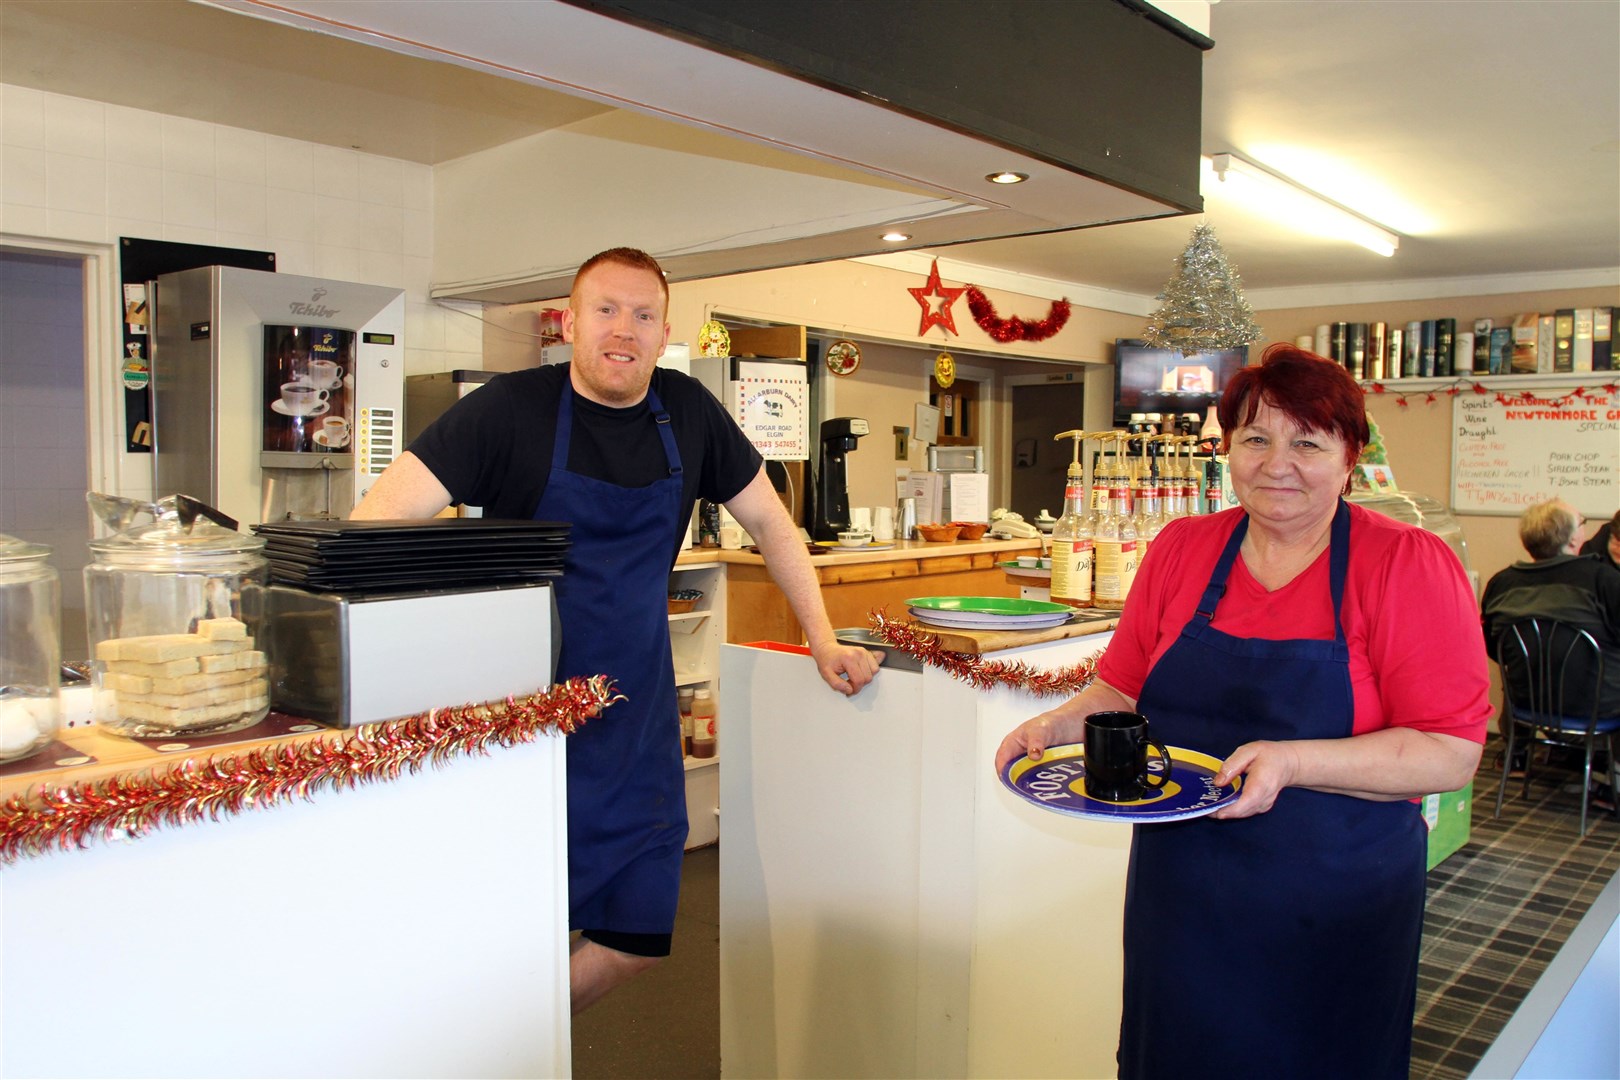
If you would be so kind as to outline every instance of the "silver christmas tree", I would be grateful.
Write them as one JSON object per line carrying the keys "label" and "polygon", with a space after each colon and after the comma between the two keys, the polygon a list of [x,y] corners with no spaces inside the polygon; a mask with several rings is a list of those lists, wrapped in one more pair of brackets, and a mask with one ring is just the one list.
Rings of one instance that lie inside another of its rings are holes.
{"label": "silver christmas tree", "polygon": [[1202,223],[1195,228],[1187,248],[1177,260],[1177,271],[1158,298],[1163,303],[1148,321],[1143,338],[1153,347],[1179,350],[1184,355],[1242,347],[1258,340],[1263,335],[1252,319],[1252,310],[1241,291],[1240,277],[1227,258],[1210,226]]}

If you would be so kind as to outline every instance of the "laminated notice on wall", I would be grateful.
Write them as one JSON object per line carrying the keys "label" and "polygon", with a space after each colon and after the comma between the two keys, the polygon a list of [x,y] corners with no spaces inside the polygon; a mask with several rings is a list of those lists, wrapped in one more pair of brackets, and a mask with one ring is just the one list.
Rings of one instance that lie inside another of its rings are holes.
{"label": "laminated notice on wall", "polygon": [[726,405],[741,429],[765,459],[779,461],[809,459],[808,416],[808,383],[803,363],[735,362],[734,378],[728,384]]}

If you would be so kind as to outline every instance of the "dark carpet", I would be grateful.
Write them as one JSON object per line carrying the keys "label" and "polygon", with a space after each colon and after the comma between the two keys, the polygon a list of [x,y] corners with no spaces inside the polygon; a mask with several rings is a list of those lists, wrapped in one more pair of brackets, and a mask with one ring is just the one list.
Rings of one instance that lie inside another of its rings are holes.
{"label": "dark carpet", "polygon": [[683,862],[681,890],[670,957],[653,969],[613,991],[596,1006],[573,1019],[573,1076],[578,1080],[707,1080],[720,1077],[719,998],[719,926],[718,845],[688,851]]}

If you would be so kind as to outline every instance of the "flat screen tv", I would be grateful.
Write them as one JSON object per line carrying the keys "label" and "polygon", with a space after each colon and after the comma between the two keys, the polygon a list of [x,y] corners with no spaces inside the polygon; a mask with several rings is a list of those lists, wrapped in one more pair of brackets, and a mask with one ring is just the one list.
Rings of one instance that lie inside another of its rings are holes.
{"label": "flat screen tv", "polygon": [[1247,363],[1247,347],[1185,356],[1177,350],[1154,348],[1137,339],[1117,339],[1115,347],[1115,382],[1114,423],[1123,425],[1132,413],[1204,413],[1210,405],[1216,402],[1233,374]]}

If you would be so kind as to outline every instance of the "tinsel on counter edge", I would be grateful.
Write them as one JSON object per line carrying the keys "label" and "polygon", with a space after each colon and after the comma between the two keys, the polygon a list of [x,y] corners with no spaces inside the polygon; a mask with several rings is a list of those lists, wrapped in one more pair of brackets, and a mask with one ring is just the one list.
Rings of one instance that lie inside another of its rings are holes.
{"label": "tinsel on counter edge", "polygon": [[1011,663],[985,659],[978,655],[947,650],[943,648],[937,635],[923,629],[915,622],[888,619],[882,609],[869,614],[873,635],[886,644],[981,690],[1003,685],[1021,689],[1038,696],[1070,696],[1086,688],[1095,679],[1097,662],[1101,651],[1070,666],[1049,671],[1033,668],[1021,661]]}
{"label": "tinsel on counter edge", "polygon": [[571,679],[529,697],[440,709],[278,747],[267,747],[240,755],[184,761],[152,775],[118,776],[68,787],[42,787],[32,796],[15,796],[0,807],[0,865],[70,847],[87,847],[94,838],[138,837],[164,825],[177,826],[289,801],[295,796],[309,800],[320,787],[339,790],[420,771],[425,762],[441,766],[459,755],[488,754],[493,746],[510,747],[558,730],[566,735],[622,697],[607,676]]}

